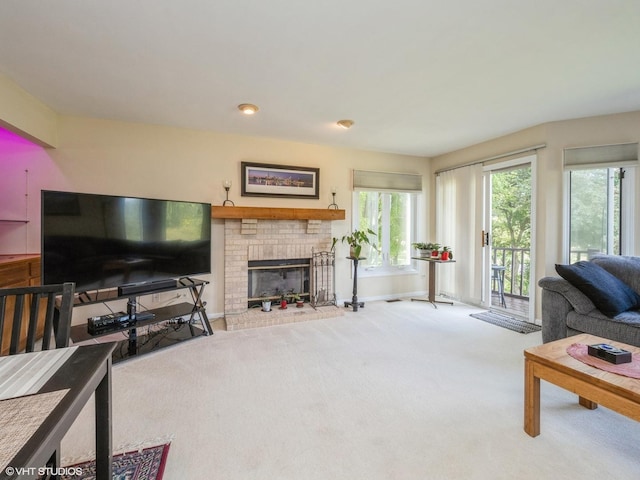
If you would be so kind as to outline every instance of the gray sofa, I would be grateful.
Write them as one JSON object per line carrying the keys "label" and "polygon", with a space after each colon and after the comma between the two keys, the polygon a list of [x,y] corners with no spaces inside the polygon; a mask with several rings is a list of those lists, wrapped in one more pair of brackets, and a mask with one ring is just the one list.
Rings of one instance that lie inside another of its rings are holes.
{"label": "gray sofa", "polygon": [[[640,311],[634,306],[623,312],[607,316],[596,306],[601,304],[601,298],[594,299],[597,295],[588,296],[583,293],[585,285],[580,285],[580,289],[573,284],[561,277],[544,277],[537,282],[542,289],[542,338],[545,343],[581,333],[586,333],[640,347]],[[598,254],[589,260],[610,273],[633,290],[632,294],[640,293],[640,257],[633,257]],[[610,295],[617,295],[615,288],[601,288]]]}

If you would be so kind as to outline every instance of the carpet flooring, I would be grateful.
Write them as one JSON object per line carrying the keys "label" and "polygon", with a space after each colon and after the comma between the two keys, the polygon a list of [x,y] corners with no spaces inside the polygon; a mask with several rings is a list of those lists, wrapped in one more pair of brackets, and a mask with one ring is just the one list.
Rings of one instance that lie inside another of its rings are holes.
{"label": "carpet flooring", "polygon": [[[165,444],[146,448],[140,451],[127,452],[113,457],[113,480],[162,480],[167,457],[169,450],[169,444]],[[82,475],[64,475],[60,476],[61,480],[96,480],[95,460],[68,466],[82,469]]]}
{"label": "carpet flooring", "polygon": [[484,312],[469,314],[472,317],[497,326],[503,327],[516,332],[526,334],[536,332],[541,330],[540,326],[527,322],[505,315],[495,312],[488,311]]}
{"label": "carpet flooring", "polygon": [[[370,301],[356,313],[344,308],[344,316],[270,327],[221,332],[113,365],[113,445],[147,443],[156,438],[172,438],[163,480],[328,480],[567,480],[601,478],[605,471],[607,478],[619,480],[640,478],[640,423],[602,407],[590,411],[580,406],[575,395],[546,382],[541,382],[541,435],[532,439],[523,430],[524,349],[542,343],[540,331],[524,335],[469,317],[485,309],[458,304],[436,308],[429,304],[404,298],[402,302]],[[62,442],[62,457],[86,458],[82,454],[93,447],[95,434],[93,402],[89,402]]]}

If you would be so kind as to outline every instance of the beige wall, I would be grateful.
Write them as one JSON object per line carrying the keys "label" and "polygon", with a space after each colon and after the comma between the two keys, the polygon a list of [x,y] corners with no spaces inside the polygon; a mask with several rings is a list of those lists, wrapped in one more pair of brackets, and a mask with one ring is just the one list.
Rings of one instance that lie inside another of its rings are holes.
{"label": "beige wall", "polygon": [[50,108],[25,91],[5,76],[0,75],[0,126],[8,129],[43,146],[53,147],[57,146],[57,114]]}
{"label": "beige wall", "polygon": [[[562,255],[563,235],[562,221],[563,215],[563,149],[570,147],[600,145],[633,142],[640,142],[640,112],[625,113],[546,123],[467,148],[433,158],[431,163],[432,173],[430,180],[431,206],[435,195],[435,172],[440,169],[485,159],[498,155],[542,144],[547,146],[538,151],[536,172],[537,178],[536,204],[533,212],[537,228],[534,236],[535,260],[536,304],[535,317],[540,319],[540,298],[537,280],[546,275],[555,275],[555,264],[563,261]],[[640,221],[635,227],[635,254],[640,254]],[[636,205],[640,204],[640,186],[636,186]],[[429,218],[435,218],[435,209],[431,208]],[[435,225],[430,224],[431,232]]]}
{"label": "beige wall", "polygon": [[[4,77],[0,76],[0,123],[41,144],[56,145],[56,149],[28,148],[12,155],[11,162],[0,152],[0,165],[5,181],[22,180],[24,170],[29,169],[28,202],[31,222],[16,234],[7,235],[6,228],[0,229],[0,253],[39,252],[39,193],[41,189],[57,189],[202,201],[220,205],[225,197],[221,183],[225,178],[234,180],[230,198],[240,205],[324,208],[331,202],[330,187],[337,187],[337,203],[347,210],[347,220],[332,223],[333,233],[337,237],[350,230],[352,196],[350,191],[351,171],[357,169],[419,173],[424,175],[425,194],[419,239],[429,239],[434,229],[435,171],[539,144],[547,144],[538,153],[537,171],[538,187],[534,214],[537,222],[535,241],[536,264],[535,279],[555,273],[554,264],[561,261],[563,191],[562,168],[562,150],[569,147],[640,141],[640,112],[635,112],[547,123],[431,159],[217,133],[76,117],[60,117],[46,106]],[[319,200],[267,199],[239,196],[240,164],[242,160],[321,167]],[[363,297],[375,298],[424,291],[426,278],[423,274],[359,279],[359,290]],[[207,296],[210,313],[223,312],[221,280],[223,223],[218,220],[213,222],[213,272]],[[339,298],[349,298],[351,287],[350,268],[345,259],[337,268]],[[640,252],[640,222],[636,227],[636,253]],[[539,297],[535,316],[539,319]]]}
{"label": "beige wall", "polygon": [[[221,204],[224,199],[223,179],[230,179],[234,182],[229,197],[239,206],[263,206],[325,208],[331,203],[330,187],[337,187],[336,203],[347,211],[347,220],[332,222],[333,235],[340,236],[351,229],[351,171],[357,169],[419,173],[428,176],[428,160],[423,158],[379,153],[243,136],[95,119],[60,116],[58,124],[58,149],[39,149],[38,159],[22,159],[31,161],[31,169],[38,172],[38,179],[29,183],[30,197],[38,200],[33,202],[31,220],[26,228],[32,241],[27,249],[33,252],[39,251],[39,194],[41,189],[56,189],[86,192],[198,201]],[[240,196],[240,164],[242,160],[289,165],[320,167],[320,200],[247,197]],[[424,276],[416,274],[397,277],[359,278],[360,296],[372,298],[424,291],[426,287]],[[223,220],[214,220],[212,228],[213,242],[211,284],[205,293],[209,313],[215,315],[223,312]],[[340,255],[336,270],[338,298],[351,298],[350,263]],[[6,245],[0,235],[0,248]]]}

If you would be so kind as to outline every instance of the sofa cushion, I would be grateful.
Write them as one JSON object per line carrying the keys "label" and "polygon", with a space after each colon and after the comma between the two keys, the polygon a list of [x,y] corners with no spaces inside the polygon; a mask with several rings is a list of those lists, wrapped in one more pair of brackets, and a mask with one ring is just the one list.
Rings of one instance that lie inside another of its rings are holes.
{"label": "sofa cushion", "polygon": [[640,257],[600,254],[595,254],[590,260],[606,270],[624,282],[640,294]]}
{"label": "sofa cushion", "polygon": [[556,264],[556,272],[585,294],[603,314],[611,318],[623,312],[640,308],[640,295],[624,282],[595,263],[586,261],[582,261],[569,265]]}

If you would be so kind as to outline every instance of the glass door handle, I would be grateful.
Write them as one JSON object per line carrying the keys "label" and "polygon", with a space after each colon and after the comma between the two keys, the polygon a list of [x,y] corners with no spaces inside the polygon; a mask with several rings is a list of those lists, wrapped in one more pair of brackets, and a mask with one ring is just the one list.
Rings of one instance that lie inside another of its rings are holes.
{"label": "glass door handle", "polygon": [[482,230],[481,237],[481,245],[482,247],[490,245],[489,244],[489,233]]}

